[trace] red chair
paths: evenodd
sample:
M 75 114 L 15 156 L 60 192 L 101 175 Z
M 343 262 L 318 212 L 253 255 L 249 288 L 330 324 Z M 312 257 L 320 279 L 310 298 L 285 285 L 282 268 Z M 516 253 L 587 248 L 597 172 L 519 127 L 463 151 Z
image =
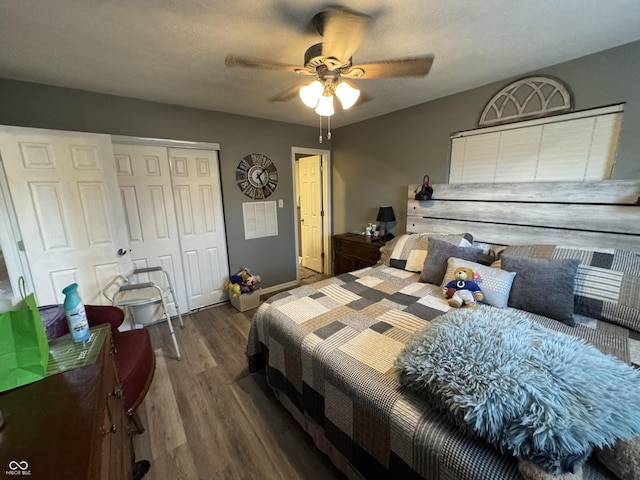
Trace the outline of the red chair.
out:
M 124 401 L 129 417 L 137 429 L 138 433 L 144 433 L 144 428 L 137 412 L 138 407 L 146 396 L 152 382 L 155 370 L 155 356 L 148 331 L 144 329 L 135 329 L 122 332 L 117 329 L 124 322 L 124 313 L 120 308 L 111 306 L 87 305 L 85 307 L 88 321 L 91 326 L 108 323 L 110 324 L 115 352 L 114 359 L 124 393 Z

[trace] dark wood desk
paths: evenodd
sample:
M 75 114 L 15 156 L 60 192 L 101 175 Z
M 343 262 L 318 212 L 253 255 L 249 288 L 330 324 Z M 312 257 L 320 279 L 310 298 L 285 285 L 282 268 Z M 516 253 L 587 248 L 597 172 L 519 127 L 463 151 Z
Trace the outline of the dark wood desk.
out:
M 334 275 L 336 275 L 374 265 L 380 259 L 381 255 L 379 250 L 386 242 L 380 239 L 374 240 L 371 236 L 349 233 L 334 235 L 333 239 L 334 259 Z
M 113 358 L 111 335 L 109 330 L 95 363 L 47 377 L 43 380 L 8 391 L 0 394 L 0 409 L 5 419 L 4 427 L 0 431 L 0 472 L 24 479 L 24 469 L 30 471 L 30 478 L 77 480 L 98 479 L 126 480 L 132 478 L 133 447 L 123 401 Z M 13 474 L 14 469 L 20 473 Z

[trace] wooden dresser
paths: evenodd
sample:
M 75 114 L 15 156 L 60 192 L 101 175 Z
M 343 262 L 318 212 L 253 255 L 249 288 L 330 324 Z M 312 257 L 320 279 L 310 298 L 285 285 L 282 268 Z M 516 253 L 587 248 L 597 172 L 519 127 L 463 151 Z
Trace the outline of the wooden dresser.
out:
M 375 240 L 370 236 L 351 233 L 334 235 L 333 240 L 334 262 L 334 275 L 344 273 L 373 265 L 379 261 L 381 255 L 379 249 L 387 243 L 381 239 Z
M 68 480 L 107 479 L 132 479 L 133 447 L 121 391 L 114 363 L 110 330 L 108 326 L 102 326 L 108 330 L 95 363 L 47 377 L 40 381 L 11 390 L 0 394 L 0 409 L 5 419 L 4 427 L 0 431 L 0 471 L 18 471 L 10 475 L 52 479 L 57 478 Z

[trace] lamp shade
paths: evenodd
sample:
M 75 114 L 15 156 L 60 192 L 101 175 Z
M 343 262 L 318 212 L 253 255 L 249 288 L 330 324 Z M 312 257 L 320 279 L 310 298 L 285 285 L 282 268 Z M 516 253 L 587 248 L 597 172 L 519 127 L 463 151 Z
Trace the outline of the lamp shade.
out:
M 392 207 L 390 206 L 380 206 L 376 220 L 382 222 L 392 222 L 396 220 L 394 212 Z
M 325 116 L 331 116 L 335 113 L 333 105 L 333 95 L 325 96 L 327 95 L 322 95 L 319 100 L 315 111 L 318 115 Z
M 342 107 L 346 110 L 353 106 L 358 99 L 361 92 L 347 83 L 348 82 L 341 81 L 336 88 L 335 92 L 342 105 Z
M 324 88 L 322 84 L 319 80 L 315 80 L 310 83 L 301 87 L 299 92 L 300 97 L 304 104 L 310 108 L 315 108 L 317 105 L 319 100 L 322 95 Z

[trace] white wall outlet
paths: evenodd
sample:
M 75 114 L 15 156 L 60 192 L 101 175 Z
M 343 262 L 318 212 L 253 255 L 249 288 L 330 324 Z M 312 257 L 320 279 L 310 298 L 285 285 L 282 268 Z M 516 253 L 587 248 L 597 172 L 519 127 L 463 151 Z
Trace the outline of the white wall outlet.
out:
M 279 199 L 278 202 L 278 206 L 279 208 L 283 208 L 284 204 L 283 199 Z

